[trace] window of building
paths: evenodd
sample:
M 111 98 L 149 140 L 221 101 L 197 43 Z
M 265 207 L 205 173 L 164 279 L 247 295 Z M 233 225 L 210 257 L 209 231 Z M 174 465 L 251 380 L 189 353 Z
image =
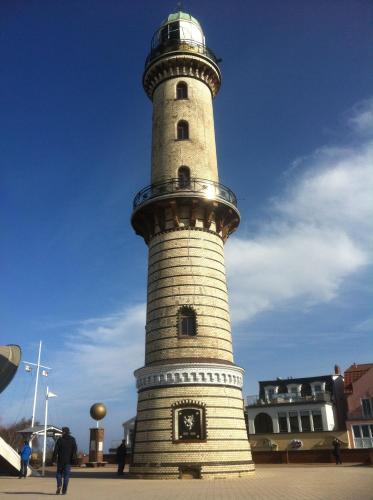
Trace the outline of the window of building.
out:
M 361 433 L 360 426 L 358 425 L 354 425 L 353 428 L 353 433 L 355 438 L 359 438 L 361 437 Z
M 185 140 L 189 139 L 189 127 L 188 122 L 182 120 L 178 122 L 177 127 L 177 139 L 180 140 Z
M 187 337 L 191 337 L 197 335 L 196 313 L 191 307 L 185 306 L 179 310 L 178 326 L 178 330 L 179 336 Z
M 354 441 L 354 448 L 373 448 L 373 425 L 354 425 L 352 426 Z
M 363 399 L 361 400 L 362 406 L 362 413 L 364 417 L 372 417 L 372 403 L 370 399 Z
M 321 392 L 322 390 L 321 384 L 315 384 L 314 387 L 314 392 L 317 393 Z
M 310 415 L 308 411 L 301 411 L 300 414 L 302 430 L 303 432 L 307 432 L 311 431 Z
M 366 438 L 370 437 L 369 432 L 369 426 L 367 425 L 361 425 L 362 432 L 363 438 Z
M 184 82 L 179 82 L 176 87 L 176 97 L 179 101 L 180 100 L 188 99 L 188 88 L 186 83 Z
M 291 432 L 299 432 L 299 428 L 298 413 L 296 412 L 289 412 L 289 414 L 290 428 Z
M 260 413 L 255 417 L 254 421 L 255 433 L 273 433 L 273 424 L 271 416 L 266 413 L 262 412 L 264 413 Z
M 190 169 L 186 166 L 181 166 L 178 170 L 178 187 L 181 188 L 189 188 L 190 186 Z
M 321 431 L 323 430 L 323 426 L 322 421 L 321 411 L 317 410 L 313 410 L 312 412 L 312 416 L 313 422 L 314 431 Z
M 271 400 L 273 399 L 275 393 L 274 388 L 269 388 L 267 391 L 268 399 Z
M 311 387 L 309 383 L 303 383 L 301 389 L 301 394 L 303 397 L 310 396 L 312 393 Z
M 284 412 L 279 412 L 278 415 L 279 429 L 280 433 L 284 433 L 288 432 L 287 421 L 287 414 Z

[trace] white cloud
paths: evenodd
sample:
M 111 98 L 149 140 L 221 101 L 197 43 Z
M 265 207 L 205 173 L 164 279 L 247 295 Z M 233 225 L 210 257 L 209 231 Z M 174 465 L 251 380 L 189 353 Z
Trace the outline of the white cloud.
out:
M 281 196 L 271 201 L 268 220 L 263 225 L 259 233 L 253 239 L 233 238 L 226 247 L 227 264 L 231 296 L 232 319 L 237 322 L 247 320 L 261 312 L 281 307 L 288 307 L 295 303 L 297 307 L 306 307 L 333 299 L 348 276 L 370 263 L 370 254 L 373 236 L 373 142 L 369 137 L 353 147 L 323 147 L 309 157 L 296 160 L 297 165 L 301 164 L 303 172 L 285 191 Z M 354 123 L 364 123 L 368 126 L 368 115 L 373 114 L 373 100 L 365 102 L 365 107 L 359 107 L 360 114 L 354 114 Z
M 373 130 L 373 98 L 365 100 L 357 104 L 353 109 L 349 118 L 349 123 L 351 127 L 360 133 L 371 133 Z
M 145 304 L 132 307 L 128 307 L 119 313 L 105 317 L 88 319 L 80 322 L 78 327 L 68 336 L 63 350 L 59 352 L 53 362 L 53 381 L 60 391 L 62 405 L 65 391 L 67 397 L 65 401 L 70 405 L 87 403 L 101 399 L 107 401 L 118 401 L 122 400 L 126 390 L 135 386 L 133 371 L 141 366 L 144 360 L 144 340 Z

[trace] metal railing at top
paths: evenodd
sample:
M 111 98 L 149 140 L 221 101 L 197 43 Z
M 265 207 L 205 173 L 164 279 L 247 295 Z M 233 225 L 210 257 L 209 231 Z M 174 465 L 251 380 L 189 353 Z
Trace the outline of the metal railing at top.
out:
M 134 199 L 133 208 L 136 209 L 144 203 L 154 198 L 165 196 L 170 194 L 200 196 L 209 199 L 215 199 L 227 202 L 234 206 L 237 206 L 237 199 L 233 192 L 228 188 L 220 183 L 209 180 L 196 178 L 192 178 L 188 180 L 172 178 L 160 183 L 156 183 L 146 187 L 137 193 Z
M 165 53 L 177 51 L 186 52 L 193 52 L 202 55 L 209 58 L 216 64 L 222 61 L 216 57 L 212 50 L 207 47 L 203 44 L 199 42 L 192 40 L 185 39 L 181 40 L 177 39 L 168 39 L 161 42 L 157 45 L 152 48 L 149 54 L 146 59 L 145 64 L 146 68 L 152 60 L 160 56 Z

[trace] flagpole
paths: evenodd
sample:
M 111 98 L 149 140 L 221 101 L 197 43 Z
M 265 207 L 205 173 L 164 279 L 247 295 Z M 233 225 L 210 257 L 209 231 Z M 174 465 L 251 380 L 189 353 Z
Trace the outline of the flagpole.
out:
M 42 345 L 42 341 L 39 341 L 38 364 L 37 362 L 37 365 L 36 378 L 34 394 L 33 408 L 31 425 L 32 429 L 34 427 L 35 419 L 36 404 L 38 387 L 39 371 L 40 367 L 41 349 Z
M 48 397 L 49 389 L 47 385 L 46 392 L 45 412 L 44 427 L 44 436 L 43 449 L 42 468 L 42 476 L 46 475 L 45 474 L 45 469 L 46 453 L 46 449 L 47 429 L 47 425 L 48 405 Z

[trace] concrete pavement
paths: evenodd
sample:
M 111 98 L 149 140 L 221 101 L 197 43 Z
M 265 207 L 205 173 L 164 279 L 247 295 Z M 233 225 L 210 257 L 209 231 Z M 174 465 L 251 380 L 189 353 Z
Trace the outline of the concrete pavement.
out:
M 74 469 L 66 498 L 84 500 L 112 499 L 141 500 L 233 500 L 241 499 L 266 500 L 373 500 L 373 468 L 366 466 L 351 466 L 313 465 L 291 466 L 281 465 L 279 466 L 258 466 L 256 473 L 251 478 L 226 480 L 133 480 L 126 477 L 116 477 L 114 469 Z M 0 477 L 0 499 L 42 500 L 47 496 L 55 496 L 56 486 L 52 471 L 49 469 L 47 477 L 20 479 L 13 477 Z

